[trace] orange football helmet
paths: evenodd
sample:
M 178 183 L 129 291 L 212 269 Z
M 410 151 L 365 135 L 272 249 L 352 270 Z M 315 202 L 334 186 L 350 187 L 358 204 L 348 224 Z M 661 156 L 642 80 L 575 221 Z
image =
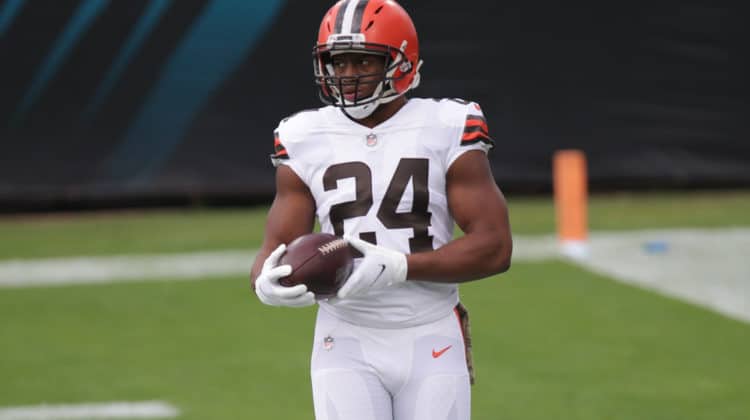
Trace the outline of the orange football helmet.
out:
M 418 86 L 420 79 L 419 71 L 422 63 L 419 57 L 419 47 L 417 33 L 412 20 L 408 14 L 399 4 L 392 0 L 341 0 L 331 7 L 325 15 L 320 26 L 317 43 L 313 49 L 314 73 L 321 100 L 325 103 L 343 108 L 345 112 L 356 119 L 361 119 L 370 115 L 380 104 L 389 102 Z M 366 98 L 355 98 L 352 102 L 343 96 L 343 85 L 354 84 L 359 85 L 364 76 L 371 80 L 374 75 L 364 75 L 340 77 L 334 74 L 332 60 L 334 54 L 348 52 L 376 54 L 386 57 L 385 70 L 377 81 L 378 85 L 372 95 Z

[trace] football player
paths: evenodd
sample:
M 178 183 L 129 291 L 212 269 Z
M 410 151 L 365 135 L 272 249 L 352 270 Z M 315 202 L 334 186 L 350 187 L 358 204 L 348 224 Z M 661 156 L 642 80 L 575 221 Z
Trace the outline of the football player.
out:
M 276 195 L 269 212 L 264 241 L 251 271 L 256 296 L 267 305 L 299 307 L 316 304 L 315 296 L 302 285 L 282 287 L 278 280 L 291 272 L 291 266 L 277 264 L 288 242 L 313 230 L 316 216 L 322 231 L 342 236 L 362 255 L 348 279 L 335 298 L 319 301 L 311 364 L 315 417 L 320 420 L 396 420 L 469 419 L 471 372 L 466 313 L 459 301 L 457 284 L 505 272 L 510 266 L 512 243 L 506 201 L 495 183 L 486 154 L 494 146 L 479 104 L 465 100 L 408 98 L 405 94 L 419 85 L 421 63 L 417 34 L 410 15 L 393 0 L 341 0 L 324 15 L 313 52 L 314 75 L 324 107 L 295 114 L 281 121 L 275 133 Z M 453 240 L 454 222 L 465 234 Z

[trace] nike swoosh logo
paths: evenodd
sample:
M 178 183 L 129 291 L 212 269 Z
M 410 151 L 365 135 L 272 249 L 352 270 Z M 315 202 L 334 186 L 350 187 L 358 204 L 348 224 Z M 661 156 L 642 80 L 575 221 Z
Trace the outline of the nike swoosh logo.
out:
M 383 264 L 379 264 L 381 268 L 380 272 L 378 274 L 375 278 L 375 281 L 377 281 L 381 275 L 382 275 L 386 268 L 387 267 Z
M 441 356 L 448 350 L 453 346 L 451 345 L 448 346 L 438 351 L 432 350 L 432 357 L 434 358 L 438 358 Z

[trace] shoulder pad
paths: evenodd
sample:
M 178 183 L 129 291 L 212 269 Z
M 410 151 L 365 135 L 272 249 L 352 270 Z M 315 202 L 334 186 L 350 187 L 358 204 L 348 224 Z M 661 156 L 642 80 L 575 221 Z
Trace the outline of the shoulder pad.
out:
M 276 130 L 282 139 L 287 140 L 292 140 L 300 135 L 310 131 L 314 127 L 315 127 L 321 123 L 320 109 L 307 109 L 293 114 L 281 120 Z
M 435 115 L 438 121 L 442 122 L 445 126 L 462 128 L 465 124 L 467 115 L 482 115 L 481 108 L 474 102 L 456 98 L 445 98 L 441 99 L 433 99 L 430 101 L 433 105 L 432 110 L 429 111 L 431 121 L 435 121 Z

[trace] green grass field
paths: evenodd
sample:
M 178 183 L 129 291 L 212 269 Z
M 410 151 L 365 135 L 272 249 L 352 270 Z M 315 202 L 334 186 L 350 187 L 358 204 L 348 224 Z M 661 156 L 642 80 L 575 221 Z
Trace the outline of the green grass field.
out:
M 249 291 L 247 278 L 241 276 L 188 282 L 150 281 L 102 285 L 0 290 L 0 406 L 157 399 L 169 401 L 182 411 L 181 419 L 313 419 L 308 369 L 314 309 L 269 308 L 261 305 Z M 561 261 L 515 264 L 507 274 L 462 286 L 462 299 L 472 311 L 477 379 L 473 392 L 473 418 L 513 420 L 579 419 L 584 420 L 665 420 L 669 419 L 744 420 L 750 418 L 750 326 L 693 306 L 612 281 Z M 133 212 L 0 218 L 0 260 L 91 255 L 166 253 L 258 247 L 266 210 L 205 210 Z M 592 197 L 590 205 L 590 223 L 592 230 L 621 230 L 641 228 L 750 226 L 750 192 L 723 193 L 614 195 Z M 553 233 L 554 217 L 551 200 L 510 197 L 509 201 L 514 234 Z

